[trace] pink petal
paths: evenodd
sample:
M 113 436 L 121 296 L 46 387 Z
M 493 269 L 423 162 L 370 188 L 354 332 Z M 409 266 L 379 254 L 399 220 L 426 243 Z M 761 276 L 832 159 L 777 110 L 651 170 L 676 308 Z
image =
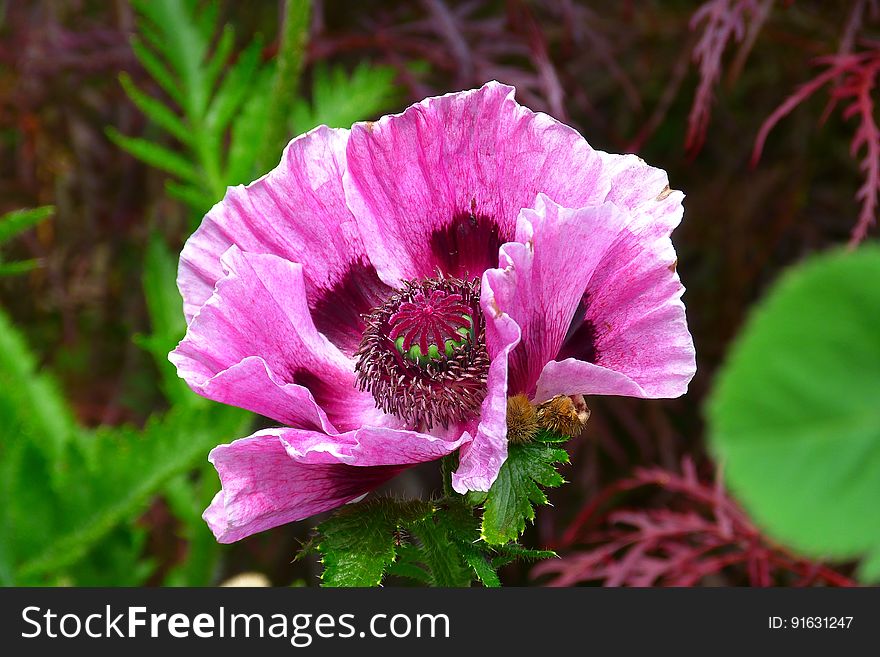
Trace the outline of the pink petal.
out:
M 497 263 L 498 247 L 513 238 L 519 210 L 532 206 L 539 191 L 567 207 L 579 207 L 602 202 L 610 190 L 610 178 L 602 171 L 602 159 L 576 131 L 544 114 L 535 113 L 514 102 L 514 88 L 491 81 L 479 89 L 426 99 L 398 115 L 386 116 L 375 122 L 354 125 L 347 146 L 348 168 L 344 179 L 345 195 L 360 227 L 367 253 L 384 281 L 392 286 L 407 278 L 436 276 L 436 269 L 456 276 L 477 276 Z
M 683 215 L 682 201 L 684 197 L 682 192 L 670 189 L 667 175 L 664 170 L 647 165 L 640 157 L 630 154 L 622 155 L 600 152 L 606 174 L 611 177 L 611 187 L 605 200 L 614 203 L 629 216 L 632 224 L 630 231 L 642 234 L 646 241 L 652 241 L 657 249 L 663 252 L 663 256 L 675 258 L 674 249 L 669 238 L 672 232 L 679 224 Z
M 523 338 L 510 357 L 510 394 L 523 393 L 531 397 L 541 371 L 549 361 L 554 360 L 562 345 L 586 286 L 605 254 L 626 225 L 626 217 L 611 203 L 578 209 L 561 208 L 542 193 L 537 199 L 534 210 L 524 209 L 520 214 L 515 241 L 501 247 L 499 268 L 487 270 L 485 277 L 494 292 L 497 306 L 512 317 L 521 328 Z
M 560 394 L 570 395 L 585 394 L 629 396 L 642 398 L 651 397 L 641 386 L 626 375 L 608 368 L 571 358 L 560 361 L 548 363 L 541 374 L 534 398 L 535 402 L 541 402 Z
M 669 235 L 682 217 L 681 192 L 669 192 L 665 173 L 646 165 L 634 156 L 609 156 L 603 154 L 615 180 L 609 197 L 628 219 L 625 228 L 606 252 L 588 282 L 582 302 L 582 316 L 589 331 L 577 331 L 577 337 L 590 336 L 589 348 L 578 354 L 578 345 L 564 345 L 558 362 L 551 362 L 544 368 L 537 385 L 536 402 L 560 394 L 603 394 L 645 397 L 676 397 L 684 394 L 696 370 L 695 353 L 681 297 L 684 291 L 676 270 L 676 254 Z M 586 353 L 593 362 L 582 362 Z M 580 360 L 569 359 L 565 356 L 581 356 Z
M 229 188 L 226 197 L 207 214 L 200 227 L 188 240 L 182 252 L 178 282 L 184 301 L 184 312 L 189 322 L 211 295 L 215 284 L 223 275 L 220 258 L 234 244 L 245 252 L 277 255 L 303 265 L 309 302 L 318 328 L 349 353 L 353 353 L 364 327 L 360 315 L 379 303 L 389 289 L 381 283 L 367 258 L 353 217 L 347 207 L 342 186 L 348 130 L 332 130 L 322 126 L 291 141 L 276 168 L 250 185 Z
M 508 392 L 508 360 L 512 351 L 520 341 L 520 327 L 508 314 L 500 311 L 492 281 L 488 271 L 483 277 L 481 293 L 481 305 L 486 322 L 487 349 L 492 360 L 487 379 L 487 395 L 482 404 L 479 424 L 473 441 L 463 446 L 460 451 L 460 466 L 452 477 L 453 488 L 462 495 L 469 490 L 488 491 L 496 479 L 500 469 L 507 457 L 507 438 L 506 411 Z
M 284 428 L 264 430 L 230 444 L 216 447 L 209 456 L 220 477 L 222 487 L 203 516 L 219 542 L 229 543 L 261 531 L 323 512 L 354 500 L 380 485 L 409 465 L 439 458 L 449 454 L 471 438 L 466 434 L 454 442 L 416 432 L 366 427 L 338 435 Z
M 191 321 L 185 338 L 168 357 L 177 366 L 179 374 L 196 392 L 213 400 L 239 406 L 293 426 L 315 428 L 325 431 L 346 430 L 366 423 L 381 424 L 392 420 L 376 410 L 372 396 L 355 389 L 354 363 L 315 328 L 307 304 L 302 266 L 274 255 L 248 254 L 233 245 L 221 259 L 226 275 L 218 282 L 214 293 Z

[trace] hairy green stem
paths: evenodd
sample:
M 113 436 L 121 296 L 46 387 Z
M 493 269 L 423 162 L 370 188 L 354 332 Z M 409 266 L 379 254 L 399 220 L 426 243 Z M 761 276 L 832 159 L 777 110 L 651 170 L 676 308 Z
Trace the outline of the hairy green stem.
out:
M 303 64 L 311 10 L 311 0 L 286 0 L 284 6 L 284 16 L 277 61 L 277 67 L 272 85 L 266 131 L 259 159 L 260 170 L 267 170 L 276 164 L 280 157 L 280 149 L 289 136 L 290 115 L 297 94 L 299 78 Z

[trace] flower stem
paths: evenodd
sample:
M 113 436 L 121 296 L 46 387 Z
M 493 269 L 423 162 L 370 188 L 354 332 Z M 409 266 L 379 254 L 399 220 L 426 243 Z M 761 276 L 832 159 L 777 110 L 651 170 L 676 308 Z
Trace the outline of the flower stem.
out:
M 289 137 L 290 115 L 297 93 L 300 74 L 303 66 L 311 9 L 311 0 L 286 0 L 284 4 L 284 16 L 277 60 L 277 66 L 272 86 L 266 130 L 259 161 L 260 169 L 265 170 L 277 164 L 280 157 L 280 149 Z

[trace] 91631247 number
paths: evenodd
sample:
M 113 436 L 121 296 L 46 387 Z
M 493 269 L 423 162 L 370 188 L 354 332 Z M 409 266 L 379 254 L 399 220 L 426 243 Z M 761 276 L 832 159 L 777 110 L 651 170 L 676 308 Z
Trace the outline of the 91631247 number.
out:
M 770 616 L 768 619 L 768 627 L 771 629 L 849 629 L 855 617 L 849 616 L 794 616 L 790 617 Z

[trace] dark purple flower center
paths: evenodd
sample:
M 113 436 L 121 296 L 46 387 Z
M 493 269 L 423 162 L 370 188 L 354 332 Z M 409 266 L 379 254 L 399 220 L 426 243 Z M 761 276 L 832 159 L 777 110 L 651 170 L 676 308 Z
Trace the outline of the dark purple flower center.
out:
M 359 389 L 371 391 L 379 408 L 404 420 L 417 429 L 462 422 L 476 414 L 484 397 L 489 361 L 484 339 L 484 325 L 479 306 L 479 281 L 442 277 L 407 281 L 402 290 L 392 295 L 365 316 L 367 326 L 356 355 L 356 370 Z

